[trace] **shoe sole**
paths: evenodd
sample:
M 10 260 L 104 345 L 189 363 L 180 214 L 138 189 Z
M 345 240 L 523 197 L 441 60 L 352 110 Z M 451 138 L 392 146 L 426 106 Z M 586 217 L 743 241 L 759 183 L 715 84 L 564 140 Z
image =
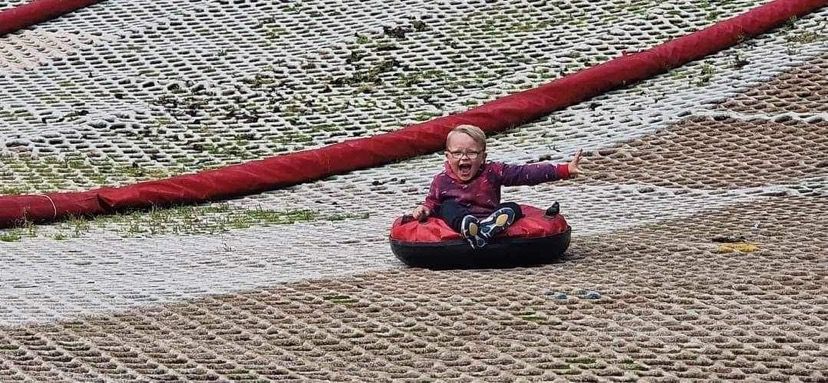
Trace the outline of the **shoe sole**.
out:
M 502 214 L 498 216 L 495 221 L 495 225 L 499 227 L 507 224 L 510 218 L 508 214 Z

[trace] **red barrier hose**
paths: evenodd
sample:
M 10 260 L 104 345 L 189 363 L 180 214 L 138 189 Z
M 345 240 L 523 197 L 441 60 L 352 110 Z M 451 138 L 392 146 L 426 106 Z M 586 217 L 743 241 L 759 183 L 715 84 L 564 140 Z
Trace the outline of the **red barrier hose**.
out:
M 0 36 L 49 20 L 101 1 L 102 0 L 35 0 L 28 3 L 12 8 L 0 11 Z
M 320 179 L 332 175 L 380 165 L 441 150 L 448 130 L 461 123 L 474 124 L 489 132 L 506 130 L 616 88 L 631 84 L 732 46 L 745 39 L 765 32 L 795 17 L 800 17 L 826 5 L 826 0 L 777 0 L 738 16 L 718 23 L 703 30 L 667 42 L 642 52 L 623 56 L 553 81 L 543 86 L 501 98 L 465 112 L 409 126 L 400 130 L 371 137 L 352 140 L 316 149 L 297 152 L 218 169 L 115 188 L 105 188 L 79 193 L 55 193 L 44 196 L 12 196 L 0 198 L 0 227 L 13 225 L 24 220 L 47 221 L 75 214 L 95 214 L 126 209 L 177 204 L 190 204 L 239 196 Z

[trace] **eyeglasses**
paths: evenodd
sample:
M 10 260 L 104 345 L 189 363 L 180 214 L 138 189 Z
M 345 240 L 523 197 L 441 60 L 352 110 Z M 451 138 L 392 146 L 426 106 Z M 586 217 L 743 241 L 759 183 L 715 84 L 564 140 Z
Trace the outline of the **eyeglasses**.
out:
M 454 159 L 461 159 L 464 155 L 471 160 L 475 160 L 481 153 L 482 152 L 474 151 L 465 151 L 467 152 L 459 151 L 447 151 L 448 154 Z

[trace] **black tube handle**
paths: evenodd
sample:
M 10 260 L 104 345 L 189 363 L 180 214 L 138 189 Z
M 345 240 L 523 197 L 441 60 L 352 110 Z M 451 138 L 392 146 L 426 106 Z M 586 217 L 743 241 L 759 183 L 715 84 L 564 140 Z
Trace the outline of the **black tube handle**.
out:
M 553 217 L 560 213 L 560 206 L 558 202 L 556 201 L 547 209 L 545 215 L 551 217 Z

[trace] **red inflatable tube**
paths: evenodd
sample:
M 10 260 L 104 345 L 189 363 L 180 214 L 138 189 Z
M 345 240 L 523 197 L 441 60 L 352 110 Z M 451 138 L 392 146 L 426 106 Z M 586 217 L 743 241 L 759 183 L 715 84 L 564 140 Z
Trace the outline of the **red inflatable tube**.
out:
M 447 225 L 440 217 L 428 217 L 421 223 L 408 216 L 396 218 L 389 235 L 390 239 L 399 243 L 409 245 L 438 245 L 453 241 L 461 243 L 465 247 L 469 246 L 458 232 Z M 559 206 L 555 206 L 555 214 L 549 214 L 545 211 L 531 205 L 520 205 L 524 216 L 519 219 L 501 235 L 505 238 L 519 238 L 530 239 L 546 237 L 556 235 L 567 231 L 569 226 L 564 217 L 558 213 Z
M 0 11 L 0 36 L 17 31 L 35 24 L 49 20 L 101 1 L 102 0 L 35 0 L 26 4 Z
M 320 179 L 328 176 L 380 165 L 436 151 L 443 147 L 446 133 L 460 123 L 474 124 L 491 133 L 506 130 L 616 88 L 637 82 L 734 45 L 743 40 L 767 31 L 794 17 L 800 17 L 826 5 L 826 0 L 776 0 L 739 16 L 726 20 L 700 31 L 662 44 L 646 51 L 622 56 L 536 88 L 501 98 L 465 112 L 406 127 L 400 130 L 367 138 L 357 139 L 316 149 L 297 152 L 219 169 L 115 188 L 105 188 L 87 192 L 50 194 L 51 200 L 41 196 L 11 196 L 0 198 L 0 227 L 7 227 L 23 220 L 46 221 L 79 213 L 78 206 L 89 206 L 87 214 L 174 204 L 190 204 L 244 195 Z M 97 205 L 88 198 L 96 193 L 98 198 Z
M 529 205 L 521 205 L 524 216 L 516 221 L 503 233 L 493 239 L 483 248 L 472 249 L 459 233 L 448 226 L 442 219 L 431 217 L 420 223 L 409 216 L 396 219 L 392 226 L 389 236 L 390 246 L 396 257 L 409 266 L 438 269 L 455 268 L 506 267 L 523 266 L 553 262 L 561 257 L 569 246 L 571 238 L 571 229 L 564 217 L 558 213 L 559 207 L 557 203 L 545 211 Z

